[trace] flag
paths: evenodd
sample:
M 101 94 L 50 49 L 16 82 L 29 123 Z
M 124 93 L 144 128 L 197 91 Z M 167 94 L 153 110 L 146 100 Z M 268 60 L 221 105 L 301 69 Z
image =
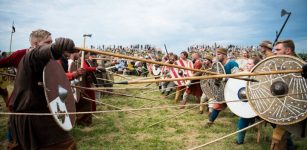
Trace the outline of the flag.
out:
M 12 27 L 12 33 L 15 33 L 15 28 L 13 24 Z

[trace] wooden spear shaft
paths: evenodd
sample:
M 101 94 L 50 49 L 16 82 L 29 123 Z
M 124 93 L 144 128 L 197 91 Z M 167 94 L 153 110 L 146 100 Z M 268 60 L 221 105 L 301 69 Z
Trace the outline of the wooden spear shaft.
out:
M 142 90 L 151 89 L 153 88 L 147 87 L 136 87 L 122 88 L 107 87 L 99 87 L 97 88 L 90 88 L 88 89 L 97 90 Z
M 192 71 L 205 73 L 214 75 L 218 75 L 219 73 L 207 71 L 208 70 L 203 70 L 191 68 L 181 66 L 177 65 L 171 64 L 160 62 L 155 61 L 147 59 L 146 59 L 124 55 L 116 53 L 116 54 L 114 53 L 102 51 L 91 49 L 85 48 L 75 47 L 75 49 L 81 51 L 85 51 L 93 53 L 105 55 L 117 57 L 123 58 L 127 59 L 140 61 L 155 64 L 159 64 L 157 65 L 172 67 L 181 69 L 190 70 Z M 238 79 L 247 81 L 251 81 L 251 80 L 244 78 L 235 78 Z
M 97 80 L 101 80 L 105 81 L 114 82 L 114 81 L 106 79 L 100 78 L 96 78 Z
M 111 107 L 115 108 L 119 110 L 123 110 L 124 109 L 110 104 L 109 104 L 94 100 L 95 99 L 91 99 L 87 97 L 82 97 L 85 99 L 90 101 L 95 102 L 99 104 L 100 104 Z M 132 112 L 127 112 L 129 113 L 137 115 L 143 117 L 148 117 L 146 116 L 142 115 Z
M 149 76 L 151 77 L 147 77 L 132 79 L 135 80 L 142 80 L 154 78 L 160 78 L 162 76 Z
M 190 68 L 177 65 L 164 63 L 163 62 L 159 62 L 148 59 L 146 59 L 124 55 L 121 54 L 108 52 L 102 51 L 91 49 L 85 48 L 75 47 L 75 49 L 81 51 L 85 51 L 93 53 L 97 53 L 99 54 L 111 56 L 123 58 L 127 59 L 140 61 L 149 63 L 156 64 L 163 66 L 173 67 L 182 69 L 189 70 L 197 72 L 201 72 L 211 74 L 219 74 L 217 73 L 211 72 L 203 70 Z
M 114 73 L 108 70 L 105 70 L 108 72 L 113 75 L 118 76 L 125 79 L 129 79 L 128 78 L 116 73 Z
M 0 72 L 0 75 L 7 76 L 16 77 L 16 75 L 7 73 Z
M 245 76 L 251 76 L 266 75 L 279 74 L 296 73 L 301 73 L 302 71 L 302 69 L 297 69 L 299 70 L 285 70 L 266 72 L 246 73 L 230 74 L 224 74 L 205 76 L 198 76 L 182 78 L 163 79 L 151 80 L 144 80 L 130 81 L 126 81 L 116 82 L 113 84 L 135 84 L 146 83 L 163 82 L 177 81 L 186 80 L 197 80 L 210 79 L 227 78 L 231 78 Z
M 107 93 L 115 95 L 119 95 L 124 96 L 136 98 L 146 100 L 155 101 L 159 101 L 154 99 L 143 97 L 137 96 L 120 93 L 117 93 L 104 90 L 91 89 L 91 88 L 84 87 L 71 85 L 71 87 L 82 89 L 86 90 L 90 90 L 95 91 Z
M 92 58 L 90 59 L 97 60 L 114 60 L 111 58 Z

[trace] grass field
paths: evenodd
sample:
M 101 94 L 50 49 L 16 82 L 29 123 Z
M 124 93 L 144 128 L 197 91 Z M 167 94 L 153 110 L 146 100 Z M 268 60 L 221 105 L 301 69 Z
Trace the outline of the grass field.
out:
M 190 106 L 185 109 L 172 108 L 147 110 L 128 112 L 112 112 L 95 114 L 93 118 L 93 123 L 90 127 L 76 126 L 71 132 L 78 144 L 78 149 L 82 150 L 121 149 L 138 149 L 142 150 L 157 149 L 189 149 L 206 143 L 236 131 L 236 125 L 238 117 L 234 115 L 227 109 L 220 113 L 220 115 L 213 126 L 207 128 L 203 126 L 207 121 L 208 117 L 206 113 L 202 114 L 198 114 L 198 107 L 191 109 L 195 106 Z M 110 95 L 104 97 L 98 101 L 109 104 L 125 109 L 175 105 L 172 97 L 170 98 L 164 98 L 158 90 L 151 93 L 141 94 L 146 90 L 116 90 L 113 92 L 118 92 L 141 96 L 148 98 L 155 99 L 156 101 L 145 100 L 131 97 L 118 96 Z M 241 150 L 256 150 L 269 149 L 271 140 L 272 128 L 268 123 L 265 127 L 263 123 L 261 131 L 261 141 L 257 144 L 257 128 L 253 128 L 247 131 L 244 145 L 234 145 L 235 135 L 202 148 L 200 149 L 217 150 L 224 150 L 228 149 Z M 0 141 L 4 142 L 8 116 L 0 115 Z M 293 136 L 294 141 L 300 150 L 306 150 L 307 146 L 306 139 L 304 139 Z M 96 110 L 115 110 L 111 106 L 98 105 Z M 115 87 L 141 87 L 147 84 L 141 85 L 115 85 Z M 191 105 L 195 103 L 194 97 L 189 97 Z M 3 101 L 1 98 L 1 111 L 5 110 Z M 153 84 L 148 86 L 157 89 L 157 85 Z M 162 120 L 164 121 L 156 125 L 147 127 Z M 181 115 L 174 117 L 184 111 L 188 111 Z

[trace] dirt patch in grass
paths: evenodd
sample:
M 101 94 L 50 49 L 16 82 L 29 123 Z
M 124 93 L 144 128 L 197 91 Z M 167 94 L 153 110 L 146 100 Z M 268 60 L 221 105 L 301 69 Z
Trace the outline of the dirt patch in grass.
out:
M 147 133 L 137 133 L 133 135 L 134 138 L 139 141 L 143 141 L 151 138 L 152 135 Z
M 93 131 L 93 128 L 91 127 L 84 127 L 80 129 L 80 131 L 85 132 L 89 132 Z

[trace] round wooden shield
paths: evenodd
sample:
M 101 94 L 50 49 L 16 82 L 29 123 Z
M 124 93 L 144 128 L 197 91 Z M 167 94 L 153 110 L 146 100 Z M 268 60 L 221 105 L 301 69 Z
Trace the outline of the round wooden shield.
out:
M 244 68 L 245 67 L 247 63 L 247 59 L 240 58 L 235 60 L 237 63 L 239 67 L 240 68 Z
M 78 71 L 77 70 L 77 63 L 70 59 L 68 61 L 68 72 Z M 79 102 L 81 94 L 80 93 L 80 89 L 79 89 L 75 87 L 71 87 L 72 89 L 73 95 L 75 99 L 76 102 Z M 69 82 L 71 82 L 71 85 L 78 86 L 80 81 L 77 79 L 75 79 Z
M 54 60 L 50 60 L 46 66 L 45 67 L 43 73 L 43 83 L 45 94 L 49 109 L 58 125 L 64 130 L 68 131 L 72 129 L 74 125 L 76 118 L 76 116 L 72 114 L 67 115 L 59 114 L 56 113 L 60 113 L 74 112 L 76 111 L 75 106 L 75 100 L 70 86 L 70 82 L 69 82 L 61 65 L 59 64 Z
M 200 82 L 202 91 L 203 91 L 208 98 L 212 98 L 217 100 L 218 101 L 223 101 L 224 99 L 224 94 L 225 82 L 220 79 L 209 79 L 205 80 L 201 80 Z M 225 74 L 224 66 L 219 62 L 214 62 L 212 65 L 211 69 L 210 69 L 207 71 L 214 72 L 221 74 Z
M 159 65 L 154 64 L 153 66 L 152 64 L 152 71 L 153 75 L 158 76 L 160 75 L 161 71 L 161 69 Z
M 203 79 L 205 80 L 200 80 L 200 85 L 203 93 L 209 98 L 214 99 L 214 97 L 215 97 L 213 92 L 212 89 L 211 89 L 209 84 L 210 84 L 208 81 L 208 79 Z M 204 73 L 203 76 L 207 75 L 208 74 Z
M 188 77 L 192 76 L 192 71 L 183 69 L 175 68 L 169 68 L 170 73 L 172 78 L 181 78 Z M 176 61 L 175 60 L 174 65 L 178 65 L 184 67 L 190 68 L 194 68 L 193 63 L 191 60 L 181 60 L 181 59 Z M 183 81 L 174 81 L 174 83 L 180 87 L 181 86 L 185 86 L 187 81 L 185 80 L 181 80 Z
M 230 78 L 226 83 L 224 92 L 225 100 L 227 103 L 227 105 L 232 112 L 238 116 L 244 118 L 252 118 L 258 115 L 253 111 L 253 110 L 246 99 L 247 98 L 246 93 L 246 86 L 247 82 L 243 80 L 241 80 Z M 231 102 L 236 100 L 241 100 L 243 101 Z
M 286 125 L 293 124 L 299 122 L 307 117 L 307 80 L 302 77 L 300 73 L 290 73 L 286 74 L 276 74 L 250 77 L 260 82 L 248 82 L 247 87 L 247 96 L 249 100 L 249 103 L 256 113 L 263 119 L 275 124 L 282 125 Z M 305 62 L 295 57 L 289 56 L 281 55 L 279 56 L 273 56 L 259 62 L 252 70 L 253 73 L 262 72 L 266 72 L 282 70 L 290 70 L 301 69 Z

